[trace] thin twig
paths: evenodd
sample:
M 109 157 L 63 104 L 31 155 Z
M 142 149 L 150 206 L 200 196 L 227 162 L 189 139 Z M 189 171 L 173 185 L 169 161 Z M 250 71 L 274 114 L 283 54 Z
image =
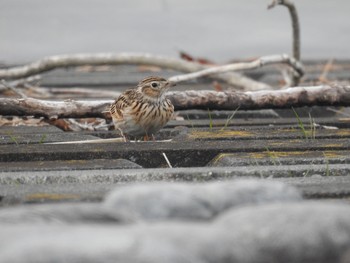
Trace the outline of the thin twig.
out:
M 327 76 L 333 65 L 334 59 L 332 58 L 330 59 L 329 59 L 324 67 L 322 72 L 319 78 L 319 81 L 325 83 L 328 81 L 327 78 Z
M 167 163 L 169 167 L 169 168 L 173 168 L 169 160 L 164 152 L 162 154 Z
M 46 144 L 91 144 L 110 143 L 120 142 L 124 143 L 125 141 L 126 140 L 122 137 L 118 137 L 116 138 L 98 139 L 87 140 L 73 141 L 69 141 L 55 142 L 43 143 Z M 152 141 L 155 142 L 169 142 L 173 140 L 158 140 L 156 141 Z M 172 167 L 170 163 L 169 160 L 167 160 L 166 156 L 165 156 L 167 163 L 168 164 L 171 169 Z M 131 140 L 127 142 L 136 143 L 140 143 L 140 141 L 135 141 Z M 149 142 L 144 142 L 147 143 Z M 164 152 L 163 155 L 164 157 Z
M 39 95 L 34 97 L 39 98 L 45 98 L 66 99 L 74 97 L 91 98 L 114 98 L 118 97 L 121 93 L 121 92 L 110 90 L 95 89 L 87 88 L 61 88 L 41 87 L 35 87 L 37 88 L 32 88 L 31 91 L 36 93 Z
M 90 140 L 72 141 L 56 142 L 44 143 L 45 144 L 89 144 L 106 143 L 123 142 L 124 142 L 124 139 L 121 137 L 119 137 L 117 138 L 98 139 Z
M 269 6 L 268 4 L 268 9 L 270 9 L 276 6 L 277 5 L 282 5 L 287 7 L 291 17 L 293 34 L 292 38 L 293 44 L 293 57 L 298 61 L 300 61 L 301 57 L 300 48 L 300 28 L 298 15 L 297 10 L 295 6 L 291 1 L 287 0 L 272 0 L 272 1 Z M 292 79 L 293 79 L 293 85 L 297 86 L 300 80 L 301 76 L 296 76 L 294 75 Z
M 28 97 L 22 92 L 18 89 L 17 88 L 16 86 L 11 83 L 4 81 L 6 80 L 1 80 L 1 84 L 3 87 L 12 91 L 16 94 L 20 96 L 23 100 L 24 99 Z
M 333 108 L 327 107 L 327 110 L 330 111 L 331 111 L 338 114 L 348 117 L 350 117 L 350 114 L 346 112 L 344 112 L 341 110 L 337 110 Z
M 293 56 L 296 60 L 300 61 L 300 28 L 298 14 L 296 8 L 294 4 L 288 0 L 272 0 L 272 1 L 269 6 L 268 4 L 268 9 L 270 9 L 276 6 L 277 5 L 282 5 L 287 7 L 291 16 L 293 33 Z

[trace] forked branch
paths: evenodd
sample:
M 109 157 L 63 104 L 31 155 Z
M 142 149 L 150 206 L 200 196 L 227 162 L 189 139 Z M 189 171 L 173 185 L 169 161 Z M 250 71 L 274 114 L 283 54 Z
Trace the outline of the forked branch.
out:
M 117 54 L 113 53 L 99 53 L 95 54 L 83 54 L 63 55 L 51 56 L 23 66 L 14 67 L 6 69 L 0 69 L 0 79 L 16 79 L 23 78 L 46 72 L 58 68 L 73 67 L 85 65 L 91 65 L 95 66 L 100 65 L 144 65 L 157 66 L 166 69 L 170 69 L 187 73 L 196 72 L 210 67 L 210 66 L 175 58 L 171 58 L 144 53 L 121 53 Z M 222 81 L 236 87 L 246 90 L 258 90 L 271 88 L 269 85 L 255 81 L 251 79 L 236 73 L 232 72 L 226 74 L 211 76 L 211 78 Z
M 293 56 L 296 60 L 300 61 L 300 28 L 298 14 L 295 5 L 291 1 L 287 0 L 272 0 L 272 1 L 268 7 L 270 9 L 276 6 L 277 5 L 282 5 L 287 7 L 289 11 L 291 17 L 293 34 Z
M 295 6 L 291 1 L 287 0 L 272 0 L 272 1 L 268 7 L 269 10 L 277 5 L 282 5 L 288 8 L 290 15 L 292 23 L 292 28 L 293 34 L 292 36 L 293 56 L 295 60 L 300 61 L 301 57 L 300 52 L 300 28 L 298 15 L 297 10 Z M 300 80 L 301 76 L 293 75 L 292 78 L 292 85 L 298 85 L 298 84 Z
M 277 55 L 265 56 L 251 62 L 247 62 L 237 63 L 220 66 L 213 67 L 201 70 L 201 71 L 191 73 L 182 75 L 174 76 L 168 79 L 174 82 L 181 82 L 199 78 L 207 76 L 211 76 L 215 74 L 224 73 L 232 71 L 257 69 L 266 65 L 279 64 L 285 64 L 289 66 L 293 71 L 296 76 L 300 77 L 304 74 L 304 70 L 302 64 L 298 61 L 292 58 L 285 54 L 281 55 Z
M 249 70 L 259 68 L 265 65 L 278 64 L 286 64 L 291 68 L 295 75 L 299 77 L 304 74 L 303 67 L 299 62 L 285 54 L 281 55 L 275 55 L 262 57 L 254 61 L 250 62 L 237 63 L 213 67 L 177 59 L 151 55 L 147 54 L 128 54 L 130 53 L 114 54 L 107 53 L 105 54 L 88 54 L 57 56 L 52 56 L 24 66 L 0 70 L 0 78 L 21 78 L 40 73 L 59 67 L 78 66 L 87 64 L 96 65 L 106 64 L 110 65 L 127 64 L 144 64 L 158 66 L 183 72 L 189 72 L 191 73 L 170 77 L 173 82 L 179 82 L 196 79 L 202 77 L 207 77 L 222 80 L 230 84 L 249 90 L 253 90 L 272 89 L 266 84 L 257 82 L 245 77 L 238 75 L 232 71 L 238 71 Z

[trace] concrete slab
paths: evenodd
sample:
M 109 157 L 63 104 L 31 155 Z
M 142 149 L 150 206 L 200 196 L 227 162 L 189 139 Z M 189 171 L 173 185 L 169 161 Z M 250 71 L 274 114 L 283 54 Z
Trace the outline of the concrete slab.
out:
M 296 177 L 295 182 L 301 181 L 306 177 L 311 177 L 310 182 L 313 180 L 317 181 L 322 176 L 334 178 L 334 183 L 339 178 L 344 178 L 344 185 L 341 189 L 350 189 L 350 185 L 346 183 L 350 178 L 346 177 L 350 172 L 350 164 L 340 164 L 318 165 L 303 164 L 296 166 L 278 166 L 272 165 L 244 167 L 205 167 L 183 168 L 177 168 L 169 169 L 165 168 L 149 169 L 110 169 L 98 170 L 46 171 L 24 172 L 0 172 L 0 186 L 3 190 L 10 186 L 16 187 L 28 185 L 54 185 L 59 184 L 64 188 L 64 184 L 81 184 L 82 190 L 85 184 L 106 184 L 127 183 L 151 181 L 186 181 L 195 182 L 230 179 L 238 177 L 278 178 L 289 178 Z
M 295 139 L 289 140 L 280 139 L 276 140 L 254 140 L 232 141 L 209 141 L 149 142 L 106 143 L 86 144 L 64 144 L 58 145 L 54 144 L 22 145 L 18 146 L 6 145 L 0 145 L 0 162 L 8 162 L 56 160 L 69 160 L 116 159 L 120 158 L 129 160 L 147 168 L 156 167 L 169 167 L 166 162 L 162 153 L 165 153 L 170 162 L 174 167 L 203 166 L 205 165 L 220 153 L 231 152 L 259 152 L 268 150 L 273 151 L 301 151 L 312 150 L 317 151 L 348 150 L 350 147 L 350 140 L 344 139 L 305 140 Z
M 0 195 L 0 206 L 10 206 L 23 203 L 34 203 L 101 202 L 109 191 L 127 183 L 130 184 L 157 180 L 172 181 L 198 181 L 235 179 L 252 175 L 257 176 L 260 169 L 262 175 L 274 174 L 273 170 L 269 174 L 267 170 L 258 168 L 247 171 L 241 168 L 229 170 L 227 167 L 223 169 L 218 169 L 202 170 L 196 173 L 194 169 L 182 170 L 176 169 L 172 173 L 168 170 L 148 172 L 148 171 L 139 171 L 138 173 L 134 170 L 122 172 L 120 170 L 117 175 L 116 171 L 79 171 L 69 172 L 70 177 L 64 179 L 61 172 L 49 172 L 47 181 L 43 180 L 44 173 L 32 172 L 33 173 L 8 174 L 11 178 L 6 181 L 3 174 L 1 174 Z M 321 176 L 322 171 L 318 170 L 310 171 L 308 176 L 294 178 L 288 177 L 269 178 L 263 180 L 277 180 L 295 187 L 300 190 L 305 198 L 318 199 L 329 198 L 333 199 L 336 198 L 350 201 L 350 184 L 349 167 L 345 167 L 347 174 L 340 176 Z M 161 177 L 161 173 L 167 173 Z M 24 183 L 24 175 L 27 179 Z M 307 167 L 303 166 L 305 172 Z M 338 171 L 342 169 L 338 166 Z M 284 171 L 286 177 L 288 173 Z M 232 170 L 238 170 L 236 173 Z M 301 173 L 302 169 L 297 172 Z M 314 172 L 313 176 L 310 172 Z
M 32 171 L 41 171 L 62 170 L 66 170 L 68 171 L 73 170 L 104 169 L 138 169 L 143 167 L 131 161 L 123 159 L 95 159 L 91 160 L 72 160 L 40 161 L 16 162 L 0 162 L 1 172 Z
M 212 161 L 208 163 L 208 166 L 215 167 L 225 167 L 229 166 L 233 167 L 242 166 L 273 165 L 278 166 L 287 166 L 303 164 L 324 165 L 338 163 L 338 164 L 350 162 L 350 151 L 269 151 L 267 150 L 263 152 L 252 152 L 248 153 L 244 152 L 238 153 L 222 153 L 215 157 Z

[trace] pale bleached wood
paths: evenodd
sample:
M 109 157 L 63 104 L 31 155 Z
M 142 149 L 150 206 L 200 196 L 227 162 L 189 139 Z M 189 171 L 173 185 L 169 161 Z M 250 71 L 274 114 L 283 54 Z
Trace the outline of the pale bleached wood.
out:
M 88 54 L 75 54 L 50 56 L 28 64 L 21 66 L 14 67 L 6 69 L 0 69 L 0 79 L 16 79 L 23 78 L 46 72 L 58 68 L 73 67 L 85 65 L 147 65 L 160 67 L 166 69 L 170 69 L 187 73 L 199 71 L 210 67 L 210 66 L 175 58 L 167 57 L 145 53 L 98 53 Z M 210 76 L 210 78 L 222 81 L 241 89 L 248 90 L 252 90 L 271 89 L 269 85 L 256 81 L 237 73 L 232 72 L 214 76 Z
M 301 59 L 300 44 L 300 28 L 298 14 L 297 10 L 293 2 L 292 2 L 288 0 L 272 0 L 272 2 L 268 5 L 268 9 L 270 9 L 276 6 L 277 5 L 281 5 L 285 6 L 288 10 L 289 11 L 292 23 L 292 30 L 293 34 L 292 36 L 293 58 L 298 61 L 302 60 Z M 298 85 L 300 80 L 301 76 L 291 74 L 291 82 L 294 86 Z
M 350 106 L 350 86 L 334 85 L 320 85 L 322 86 L 302 87 L 295 87 L 281 90 L 269 91 L 236 92 L 228 91 L 223 92 L 207 91 L 197 91 L 191 90 L 183 92 L 168 92 L 167 96 L 173 103 L 176 110 L 195 109 L 230 110 L 234 110 L 238 108 L 244 110 L 274 108 L 285 108 L 317 105 L 330 106 Z M 0 115 L 29 116 L 34 116 L 50 118 L 60 118 L 109 117 L 106 111 L 113 100 L 108 100 L 76 101 L 72 100 L 60 101 L 49 101 L 30 98 L 0 98 Z
M 284 64 L 289 66 L 294 72 L 294 74 L 300 77 L 304 74 L 303 66 L 300 62 L 290 57 L 286 53 L 281 55 L 274 55 L 266 56 L 262 57 L 250 62 L 235 63 L 221 66 L 216 66 L 192 73 L 175 76 L 169 78 L 169 80 L 176 83 L 190 80 L 195 79 L 202 77 L 206 77 L 211 76 L 217 74 L 235 71 L 250 70 L 260 68 L 267 65 Z

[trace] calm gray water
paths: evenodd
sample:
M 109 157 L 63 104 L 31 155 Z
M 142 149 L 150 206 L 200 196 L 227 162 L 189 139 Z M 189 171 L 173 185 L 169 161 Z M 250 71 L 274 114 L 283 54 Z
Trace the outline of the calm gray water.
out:
M 269 2 L 262 0 L 220 0 L 216 1 L 202 0 L 84 0 L 63 0 L 57 1 L 35 0 L 0 0 L 0 62 L 21 62 L 34 60 L 48 55 L 83 52 L 148 52 L 176 57 L 180 49 L 196 56 L 206 57 L 220 62 L 234 58 L 244 58 L 277 53 L 291 53 L 291 36 L 290 19 L 286 9 L 280 6 L 268 11 L 266 7 Z M 302 58 L 350 58 L 350 0 L 295 0 L 301 20 L 302 34 Z

